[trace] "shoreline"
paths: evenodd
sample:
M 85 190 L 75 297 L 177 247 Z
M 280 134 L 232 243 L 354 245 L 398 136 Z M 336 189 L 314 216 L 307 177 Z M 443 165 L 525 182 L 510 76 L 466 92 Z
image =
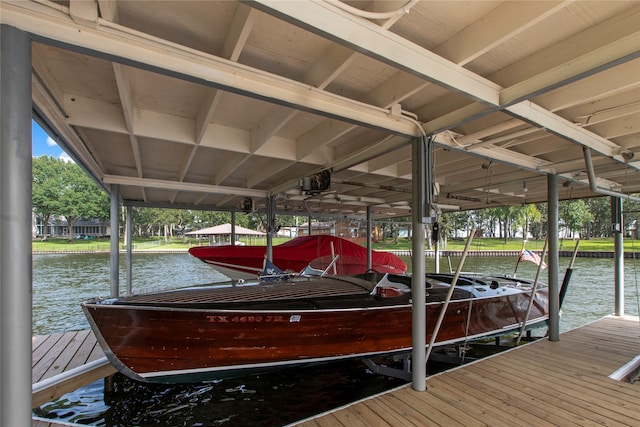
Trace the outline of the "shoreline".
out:
M 521 251 L 515 250 L 477 250 L 466 253 L 468 257 L 517 257 Z M 62 250 L 60 251 L 32 251 L 32 255 L 78 254 L 93 254 L 110 253 L 110 250 Z M 578 251 L 576 256 L 582 258 L 614 258 L 616 254 L 612 251 Z M 147 249 L 132 250 L 132 253 L 141 254 L 141 253 L 156 254 L 177 254 L 188 253 L 188 248 L 183 249 Z M 462 256 L 463 250 L 440 250 L 440 257 L 458 257 Z M 377 250 L 381 252 L 389 252 L 399 256 L 411 256 L 412 250 Z M 640 259 L 640 255 L 633 252 L 624 252 L 624 259 Z M 573 256 L 573 251 L 565 250 L 559 250 L 559 257 L 564 258 Z M 425 257 L 435 258 L 435 250 L 425 250 Z M 119 254 L 126 254 L 126 250 L 119 250 Z M 532 252 L 540 253 L 542 251 L 532 250 Z

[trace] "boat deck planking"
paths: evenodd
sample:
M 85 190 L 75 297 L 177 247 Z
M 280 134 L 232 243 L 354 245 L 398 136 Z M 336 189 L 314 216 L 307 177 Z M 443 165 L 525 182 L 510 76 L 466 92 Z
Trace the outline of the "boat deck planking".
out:
M 285 282 L 274 281 L 261 283 L 257 285 L 249 285 L 239 284 L 235 286 L 206 285 L 158 293 L 140 294 L 127 297 L 125 301 L 135 304 L 163 304 L 182 303 L 180 304 L 247 302 L 256 301 L 311 298 L 318 298 L 331 296 L 366 295 L 374 288 L 369 281 L 350 279 L 351 281 L 338 280 L 331 286 L 318 287 L 316 283 L 310 282 L 308 278 L 295 278 Z

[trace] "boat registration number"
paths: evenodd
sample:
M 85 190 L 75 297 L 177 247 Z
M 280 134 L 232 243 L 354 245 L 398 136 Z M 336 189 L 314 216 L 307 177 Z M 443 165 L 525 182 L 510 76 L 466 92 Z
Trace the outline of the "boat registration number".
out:
M 265 323 L 286 322 L 287 320 L 285 316 L 277 315 L 268 315 L 262 316 L 258 315 L 238 316 L 214 315 L 207 315 L 206 318 L 208 322 L 213 323 Z M 289 318 L 289 322 L 301 320 L 299 318 L 293 320 Z

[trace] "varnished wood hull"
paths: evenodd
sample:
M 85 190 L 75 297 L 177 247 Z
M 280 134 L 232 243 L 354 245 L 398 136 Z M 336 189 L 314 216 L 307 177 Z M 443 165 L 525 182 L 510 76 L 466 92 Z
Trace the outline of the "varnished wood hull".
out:
M 406 351 L 411 350 L 411 305 L 407 297 L 398 304 L 384 302 L 374 307 L 286 309 L 237 309 L 229 310 L 209 308 L 92 303 L 85 304 L 84 309 L 107 355 L 118 369 L 132 377 L 149 381 L 170 382 L 200 380 L 204 378 L 219 378 L 285 366 Z M 437 346 L 494 335 L 500 335 L 519 328 L 529 304 L 529 293 L 518 293 L 506 296 L 457 300 L 452 301 L 437 337 Z M 530 314 L 530 324 L 546 322 L 548 312 L 546 288 L 538 292 Z M 442 305 L 441 301 L 427 303 L 427 343 L 430 338 Z M 374 298 L 364 294 L 361 298 Z

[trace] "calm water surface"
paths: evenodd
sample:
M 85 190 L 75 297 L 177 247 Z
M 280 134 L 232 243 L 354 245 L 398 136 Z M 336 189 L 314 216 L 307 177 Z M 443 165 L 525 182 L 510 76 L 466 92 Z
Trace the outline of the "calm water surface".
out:
M 117 377 L 113 395 L 105 394 L 102 380 L 68 394 L 57 400 L 44 405 L 35 412 L 38 416 L 97 426 L 282 426 L 312 415 L 400 385 L 402 381 L 371 374 L 358 362 L 341 362 L 315 367 L 285 370 L 266 375 L 180 386 L 148 385 Z M 58 255 L 35 255 L 33 259 L 33 335 L 86 329 L 90 328 L 79 305 L 89 297 L 109 295 L 109 254 L 62 254 Z M 596 320 L 613 312 L 613 260 L 577 258 L 573 275 L 562 309 L 561 331 L 566 331 Z M 137 254 L 133 255 L 133 289 L 153 290 L 221 281 L 227 279 L 207 265 L 187 254 Z M 516 260 L 512 258 L 485 258 L 467 257 L 463 271 L 513 275 Z M 637 261 L 625 260 L 625 314 L 638 315 L 638 280 Z M 518 277 L 534 278 L 536 266 L 531 263 L 520 263 Z M 126 276 L 124 271 L 125 259 L 121 258 L 121 290 L 125 290 Z M 560 258 L 560 283 L 569 258 Z M 449 260 L 443 258 L 440 271 L 449 271 Z M 427 258 L 426 271 L 434 270 L 434 259 Z M 451 259 L 452 269 L 456 269 L 458 260 Z M 540 278 L 546 282 L 546 270 Z
M 83 301 L 96 296 L 110 296 L 110 255 L 106 253 L 98 254 L 73 254 L 33 255 L 33 334 L 37 335 L 68 331 L 88 329 L 89 325 L 80 307 Z M 134 253 L 132 265 L 132 290 L 156 290 L 229 280 L 209 266 L 186 253 L 168 254 Z M 122 294 L 126 291 L 125 257 L 120 256 L 120 288 Z

